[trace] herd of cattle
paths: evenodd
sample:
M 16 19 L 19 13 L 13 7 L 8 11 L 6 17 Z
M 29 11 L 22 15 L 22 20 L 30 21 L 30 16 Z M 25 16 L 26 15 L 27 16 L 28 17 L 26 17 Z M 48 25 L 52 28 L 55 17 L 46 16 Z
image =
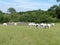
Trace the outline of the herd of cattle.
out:
M 55 23 L 47 23 L 49 24 L 45 23 L 42 23 L 38 24 L 34 23 L 30 23 L 27 25 L 32 26 L 44 28 L 48 28 L 52 27 L 56 25 Z
M 39 23 L 41 24 L 33 23 L 28 23 L 28 26 L 32 26 L 44 28 L 48 28 L 52 27 L 56 25 L 55 23 Z M 7 26 L 8 24 L 8 23 L 4 23 L 1 25 Z M 13 24 L 15 26 L 18 24 L 16 23 L 9 23 L 9 24 Z
M 8 25 L 12 25 L 16 26 L 18 24 L 16 23 L 4 23 L 1 25 L 7 26 Z

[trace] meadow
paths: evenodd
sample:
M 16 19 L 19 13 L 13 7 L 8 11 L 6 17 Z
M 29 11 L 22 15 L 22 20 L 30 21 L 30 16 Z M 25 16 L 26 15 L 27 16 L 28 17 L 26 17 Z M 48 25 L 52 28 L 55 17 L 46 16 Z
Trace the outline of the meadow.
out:
M 39 27 L 40 28 L 26 26 L 10 26 L 12 25 L 8 26 L 10 25 L 6 26 L 0 25 L 0 45 L 60 45 L 60 23 L 57 23 L 56 26 L 49 28 L 51 29 L 46 28 L 48 29 L 43 29 Z

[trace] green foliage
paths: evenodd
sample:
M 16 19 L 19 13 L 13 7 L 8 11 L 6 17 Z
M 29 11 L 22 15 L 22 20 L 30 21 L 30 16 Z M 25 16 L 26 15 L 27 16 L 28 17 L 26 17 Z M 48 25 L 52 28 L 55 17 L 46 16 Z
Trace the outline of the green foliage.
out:
M 16 13 L 16 10 L 13 8 L 9 8 L 8 11 L 8 13 L 12 13 L 10 14 L 15 13 Z
M 0 13 L 0 22 L 34 22 L 38 23 L 43 22 L 60 22 L 60 6 L 54 5 L 52 6 L 46 11 L 40 9 L 38 10 L 29 11 L 23 12 L 15 12 L 17 11 L 13 8 L 9 8 L 8 10 L 9 14 L 8 12 L 7 14 L 2 12 L 1 10 Z
M 4 12 L 0 11 L 0 23 L 4 22 L 3 21 L 3 13 Z
M 8 15 L 6 15 L 5 17 L 4 15 L 3 22 L 9 22 L 9 20 L 10 20 Z
M 56 16 L 59 20 L 60 19 L 60 6 L 56 8 Z
M 60 19 L 60 6 L 55 5 L 53 6 L 49 9 L 48 8 L 49 13 L 53 18 L 56 17 L 58 19 Z

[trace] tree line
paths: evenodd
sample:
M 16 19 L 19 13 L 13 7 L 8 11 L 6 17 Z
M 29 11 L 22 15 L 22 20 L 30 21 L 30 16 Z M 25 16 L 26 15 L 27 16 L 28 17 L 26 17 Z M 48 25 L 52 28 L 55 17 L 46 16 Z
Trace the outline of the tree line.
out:
M 7 11 L 7 13 L 2 13 L 4 12 L 0 11 L 0 23 L 7 22 L 37 22 L 35 23 L 47 22 L 47 23 L 50 22 L 60 22 L 60 6 L 56 5 L 54 5 L 49 8 L 49 9 L 45 11 L 40 9 L 36 10 L 29 11 L 21 12 L 15 12 L 17 11 L 13 8 L 9 8 Z

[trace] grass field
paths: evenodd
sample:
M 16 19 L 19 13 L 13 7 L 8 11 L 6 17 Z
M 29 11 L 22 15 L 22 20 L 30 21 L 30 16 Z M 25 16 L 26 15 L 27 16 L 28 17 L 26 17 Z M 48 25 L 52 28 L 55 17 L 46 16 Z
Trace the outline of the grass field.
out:
M 46 29 L 38 28 L 38 29 L 34 27 L 22 26 L 6 26 L 0 25 L 0 45 L 60 45 L 60 23 L 57 23 L 55 27 L 51 27 L 49 30 L 48 28 Z

